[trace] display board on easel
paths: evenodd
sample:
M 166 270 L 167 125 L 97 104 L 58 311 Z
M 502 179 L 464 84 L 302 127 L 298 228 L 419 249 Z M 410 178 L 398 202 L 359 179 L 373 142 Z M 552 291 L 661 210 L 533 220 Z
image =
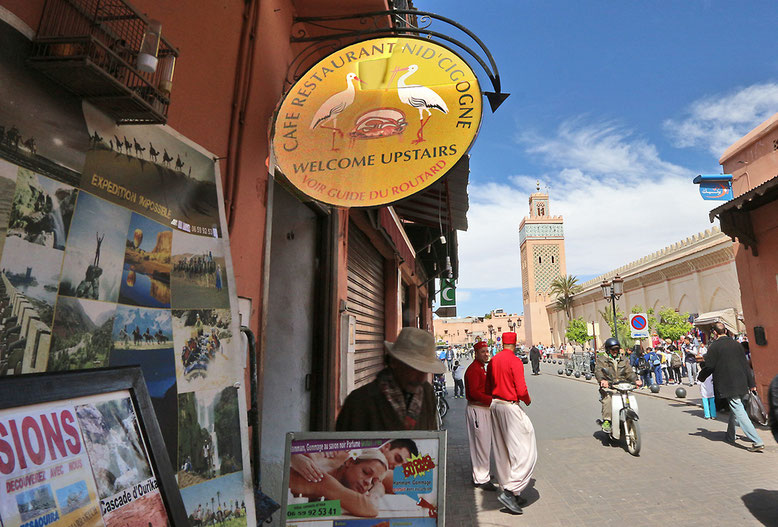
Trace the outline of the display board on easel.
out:
M 244 381 L 245 353 L 240 346 L 236 295 L 218 166 L 212 155 L 166 126 L 139 125 L 121 126 L 25 65 L 31 43 L 26 35 L 0 20 L 0 77 L 4 82 L 4 97 L 0 104 L 0 375 L 21 375 L 135 365 L 141 368 L 187 513 L 195 523 L 217 520 L 231 527 L 255 525 L 254 500 L 250 470 Z

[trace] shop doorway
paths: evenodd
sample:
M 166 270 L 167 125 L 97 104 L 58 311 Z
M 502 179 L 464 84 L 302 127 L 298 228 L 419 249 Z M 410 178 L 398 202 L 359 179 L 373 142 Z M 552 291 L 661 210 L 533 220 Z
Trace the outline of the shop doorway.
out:
M 312 405 L 319 375 L 315 357 L 317 345 L 317 321 L 321 319 L 321 307 L 317 302 L 321 217 L 277 184 L 272 181 L 272 222 L 270 226 L 269 280 L 263 354 L 264 372 L 260 389 L 262 393 L 261 426 L 261 468 L 263 491 L 280 500 L 282 489 L 285 436 L 288 431 L 310 431 L 314 409 Z

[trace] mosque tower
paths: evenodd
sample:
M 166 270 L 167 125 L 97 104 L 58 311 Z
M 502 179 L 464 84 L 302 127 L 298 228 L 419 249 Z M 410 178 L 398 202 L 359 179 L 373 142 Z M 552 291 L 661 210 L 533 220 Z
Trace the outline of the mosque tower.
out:
M 552 344 L 551 330 L 546 305 L 553 300 L 550 291 L 551 282 L 559 276 L 566 276 L 566 270 L 563 227 L 563 217 L 550 215 L 548 192 L 541 192 L 539 181 L 536 192 L 529 196 L 529 215 L 522 220 L 519 227 L 521 269 L 525 332 L 527 345 L 540 344 L 547 346 Z

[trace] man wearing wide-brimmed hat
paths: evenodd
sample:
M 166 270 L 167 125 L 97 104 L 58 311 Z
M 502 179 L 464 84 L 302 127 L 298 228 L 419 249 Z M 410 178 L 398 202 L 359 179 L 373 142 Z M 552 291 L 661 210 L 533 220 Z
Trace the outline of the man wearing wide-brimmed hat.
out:
M 380 372 L 374 381 L 351 392 L 346 399 L 336 422 L 336 430 L 345 431 L 437 430 L 436 408 L 432 386 L 426 380 L 428 373 L 444 374 L 446 370 L 445 366 L 437 357 L 434 337 L 429 332 L 416 328 L 403 328 L 394 343 L 385 342 L 387 367 Z

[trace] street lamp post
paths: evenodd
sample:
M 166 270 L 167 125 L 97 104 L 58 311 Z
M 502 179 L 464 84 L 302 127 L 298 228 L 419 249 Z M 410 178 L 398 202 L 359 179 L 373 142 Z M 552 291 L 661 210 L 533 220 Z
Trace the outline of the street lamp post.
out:
M 616 306 L 616 301 L 623 293 L 623 286 L 624 280 L 619 275 L 613 277 L 612 282 L 604 279 L 601 284 L 602 293 L 605 300 L 610 300 L 612 305 L 614 336 L 618 341 Z

